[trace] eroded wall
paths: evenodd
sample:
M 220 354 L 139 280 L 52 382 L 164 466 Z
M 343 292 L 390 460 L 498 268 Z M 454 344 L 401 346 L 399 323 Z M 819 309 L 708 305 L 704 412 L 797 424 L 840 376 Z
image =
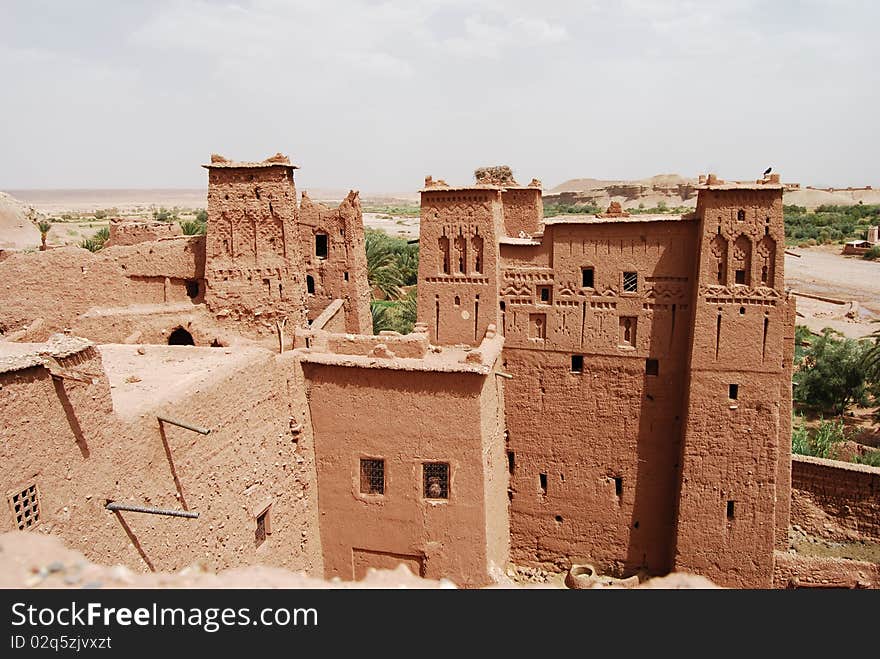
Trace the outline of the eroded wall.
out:
M 0 391 L 0 483 L 7 494 L 34 482 L 39 491 L 41 512 L 40 524 L 30 532 L 56 535 L 97 563 L 122 563 L 136 570 L 174 570 L 198 562 L 214 569 L 253 564 L 274 565 L 320 573 L 322 564 L 313 486 L 315 482 L 310 429 L 305 411 L 303 383 L 292 358 L 257 350 L 251 363 L 127 423 L 112 413 L 106 377 L 93 384 L 53 379 L 42 367 L 4 374 Z M 116 514 L 103 508 L 108 499 L 137 505 L 199 512 L 198 520 L 124 512 Z M 156 420 L 156 412 L 212 429 L 206 437 Z M 101 360 L 94 347 L 89 359 L 65 367 L 76 372 L 101 373 Z M 269 506 L 270 533 L 263 542 L 256 539 L 257 518 Z M 9 512 L 0 515 L 1 530 L 14 530 L 14 519 Z M 195 348 L 157 347 L 150 350 L 187 351 Z
M 791 493 L 791 524 L 798 526 L 808 534 L 839 541 L 850 541 L 854 539 L 880 541 L 880 469 L 868 466 L 797 455 L 792 455 Z
M 352 333 L 372 333 L 372 322 L 361 204 L 358 193 L 352 191 L 336 209 L 311 201 L 307 194 L 303 193 L 298 216 L 298 234 L 306 272 L 308 317 L 313 321 L 335 299 L 343 299 L 345 331 Z

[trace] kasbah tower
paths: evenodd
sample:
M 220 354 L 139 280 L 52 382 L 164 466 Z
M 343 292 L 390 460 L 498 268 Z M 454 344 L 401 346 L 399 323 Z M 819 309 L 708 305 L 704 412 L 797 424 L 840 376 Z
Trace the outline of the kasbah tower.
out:
M 544 218 L 539 181 L 520 187 L 507 168 L 478 169 L 476 185 L 455 188 L 429 177 L 422 192 L 418 315 L 434 345 L 479 344 L 491 324 L 504 336 L 502 370 L 513 377 L 504 381 L 511 559 L 514 563 L 563 567 L 570 561 L 587 560 L 609 574 L 664 573 L 674 570 L 700 573 L 727 587 L 769 587 L 773 584 L 774 550 L 787 547 L 790 486 L 790 410 L 794 301 L 784 292 L 782 188 L 777 174 L 752 183 L 728 184 L 711 175 L 700 179 L 696 211 L 686 215 L 628 215 L 615 204 L 599 216 Z

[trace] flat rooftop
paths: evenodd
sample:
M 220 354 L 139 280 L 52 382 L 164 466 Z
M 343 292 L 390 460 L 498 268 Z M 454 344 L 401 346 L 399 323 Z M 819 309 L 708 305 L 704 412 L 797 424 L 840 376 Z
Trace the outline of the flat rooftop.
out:
M 258 360 L 273 357 L 273 352 L 256 346 L 237 346 L 233 348 L 220 348 L 185 346 L 106 344 L 97 347 L 101 354 L 104 368 L 109 380 L 114 411 L 120 418 L 133 418 L 170 401 L 174 401 L 208 387 Z M 144 354 L 138 354 L 138 348 L 143 348 Z
M 503 345 L 503 337 L 497 335 L 493 338 L 484 340 L 478 348 L 463 345 L 438 347 L 432 346 L 423 358 L 406 358 L 402 357 L 384 358 L 371 355 L 358 355 L 329 352 L 319 352 L 308 349 L 296 349 L 297 357 L 303 362 L 331 366 L 429 372 L 464 373 L 487 375 L 491 373 Z M 480 361 L 466 361 L 470 353 L 479 353 Z
M 596 224 L 629 223 L 664 222 L 679 221 L 692 221 L 697 218 L 690 214 L 633 214 L 626 216 L 601 217 L 594 214 L 584 215 L 572 215 L 556 216 L 544 219 L 543 224 L 548 225 L 575 224 Z

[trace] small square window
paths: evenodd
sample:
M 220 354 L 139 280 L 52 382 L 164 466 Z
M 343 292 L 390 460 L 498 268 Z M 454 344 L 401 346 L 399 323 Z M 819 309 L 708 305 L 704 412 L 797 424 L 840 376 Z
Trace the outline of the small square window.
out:
M 623 272 L 623 288 L 624 292 L 637 292 L 638 288 L 638 274 L 635 272 Z
M 583 355 L 571 355 L 571 373 L 583 373 Z
M 34 482 L 21 491 L 9 495 L 8 500 L 13 516 L 15 524 L 19 530 L 26 530 L 35 526 L 40 520 L 40 510 L 39 493 Z
M 449 463 L 423 463 L 423 485 L 424 497 L 430 499 L 449 499 Z
M 384 460 L 380 459 L 360 459 L 360 492 L 364 494 L 384 494 L 384 486 L 385 482 L 384 475 Z
M 646 359 L 646 375 L 655 376 L 659 375 L 659 361 L 656 359 Z
M 261 545 L 266 539 L 271 532 L 270 519 L 270 508 L 266 508 L 263 512 L 258 515 L 256 519 L 255 542 L 257 546 Z
M 594 288 L 594 268 L 590 267 L 582 268 L 582 287 L 587 288 Z
M 549 286 L 538 286 L 537 288 L 540 302 L 548 304 L 552 302 L 552 288 Z
M 738 399 L 739 384 L 729 384 L 729 399 L 734 400 Z
M 737 221 L 741 222 L 746 220 L 746 214 L 743 209 L 739 209 L 737 213 Z
M 746 285 L 746 273 L 745 269 L 735 270 L 735 283 L 737 284 Z
M 315 255 L 319 258 L 328 258 L 328 236 L 325 234 L 319 233 L 315 235 Z

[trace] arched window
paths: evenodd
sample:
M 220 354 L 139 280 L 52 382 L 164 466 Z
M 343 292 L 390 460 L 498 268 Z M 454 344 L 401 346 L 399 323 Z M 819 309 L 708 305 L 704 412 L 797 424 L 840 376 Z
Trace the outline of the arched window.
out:
M 448 236 L 441 236 L 439 239 L 439 246 L 441 262 L 441 274 L 450 274 L 450 242 Z
M 472 246 L 474 254 L 474 272 L 482 274 L 483 272 L 483 238 L 476 234 L 472 239 Z

